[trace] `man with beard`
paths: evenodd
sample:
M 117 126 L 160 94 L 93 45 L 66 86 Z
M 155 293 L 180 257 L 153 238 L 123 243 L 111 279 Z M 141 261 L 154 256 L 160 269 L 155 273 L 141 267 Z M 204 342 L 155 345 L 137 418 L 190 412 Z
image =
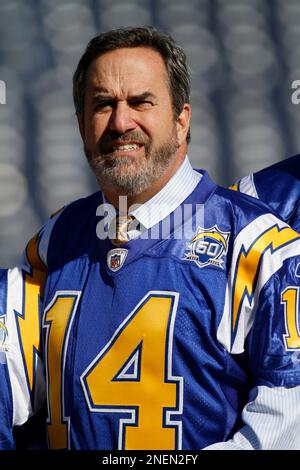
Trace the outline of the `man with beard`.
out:
M 28 244 L 23 266 L 2 273 L 0 304 L 3 326 L 2 395 L 11 383 L 7 413 L 15 425 L 22 424 L 39 404 L 47 399 L 47 431 L 49 447 L 53 449 L 267 449 L 300 448 L 300 366 L 297 357 L 300 347 L 297 267 L 299 263 L 300 236 L 257 201 L 244 195 L 216 186 L 205 171 L 193 171 L 186 155 L 190 124 L 189 81 L 185 55 L 170 36 L 149 28 L 123 28 L 99 35 L 90 42 L 74 74 L 74 102 L 86 154 L 102 191 L 70 204 L 52 217 Z M 11 444 L 4 426 L 0 424 L 3 446 Z M 43 384 L 43 364 L 46 378 Z
M 263 201 L 271 207 L 287 223 L 295 230 L 300 232 L 300 155 L 295 156 L 284 160 L 251 175 L 243 178 L 232 188 L 259 199 Z

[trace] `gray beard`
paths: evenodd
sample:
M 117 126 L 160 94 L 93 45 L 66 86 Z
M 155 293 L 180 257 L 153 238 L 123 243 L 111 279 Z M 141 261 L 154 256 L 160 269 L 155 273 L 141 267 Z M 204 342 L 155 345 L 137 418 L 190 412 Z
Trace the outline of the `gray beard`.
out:
M 146 161 L 144 165 L 135 157 L 111 157 L 111 154 L 93 156 L 85 147 L 85 153 L 90 166 L 94 173 L 101 188 L 109 186 L 115 188 L 124 195 L 133 196 L 137 195 L 148 189 L 153 183 L 162 177 L 166 169 L 175 158 L 178 147 L 175 131 L 171 138 L 157 149 L 153 150 L 149 144 L 145 144 L 145 149 Z

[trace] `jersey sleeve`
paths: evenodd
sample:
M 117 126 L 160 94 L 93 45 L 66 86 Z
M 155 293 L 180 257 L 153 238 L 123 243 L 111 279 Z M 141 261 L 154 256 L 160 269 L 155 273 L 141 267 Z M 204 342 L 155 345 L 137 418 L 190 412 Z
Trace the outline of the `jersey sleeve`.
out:
M 27 267 L 38 270 L 42 272 L 47 272 L 48 264 L 48 254 L 51 236 L 56 223 L 58 219 L 64 211 L 65 207 L 51 215 L 39 231 L 39 232 L 34 235 L 28 243 L 24 252 L 22 256 L 21 265 Z
M 11 425 L 21 425 L 38 409 L 42 406 L 45 396 L 45 387 L 41 355 L 41 333 L 42 291 L 44 283 L 45 273 L 35 270 L 27 270 L 19 268 L 4 271 L 0 280 L 0 294 L 2 298 L 3 313 L 2 318 L 2 342 L 1 346 L 2 362 L 5 366 L 2 371 L 2 381 L 5 389 L 10 389 L 10 393 L 6 392 L 5 399 L 7 409 L 11 410 Z
M 41 330 L 43 306 L 43 294 L 47 277 L 48 263 L 48 252 L 52 232 L 56 222 L 63 211 L 63 208 L 49 218 L 38 233 L 29 241 L 23 254 L 20 265 L 12 269 L 0 270 L 0 449 L 14 448 L 13 427 L 22 425 L 45 404 L 46 392 L 42 358 L 41 335 Z
M 229 441 L 214 444 L 206 449 L 300 449 L 300 308 L 299 304 L 300 280 L 300 236 L 284 223 L 272 215 L 266 215 L 246 227 L 236 239 L 231 272 L 228 281 L 226 300 L 223 316 L 218 332 L 218 339 L 231 354 L 244 354 L 247 360 L 247 364 L 251 379 L 251 388 L 248 401 L 243 409 L 242 418 L 244 425 Z
M 35 236 L 28 243 L 22 257 L 20 265 L 14 269 L 0 270 L 0 449 L 7 449 L 14 448 L 15 442 L 13 431 L 14 426 L 21 426 L 45 404 L 46 392 L 42 357 L 41 336 L 41 330 L 43 306 L 43 294 L 47 277 L 48 263 L 48 252 L 52 232 L 56 222 L 63 211 L 62 209 L 50 217 Z
M 15 448 L 13 435 L 12 428 L 12 409 L 11 390 L 9 381 L 8 377 L 7 366 L 4 362 L 0 362 L 0 382 L 1 386 L 0 395 L 0 450 L 10 450 Z
M 243 178 L 230 188 L 259 199 L 265 203 L 280 216 L 279 217 L 300 233 L 300 154 L 296 156 L 283 160 L 271 166 Z
M 7 282 L 7 270 L 0 270 L 0 450 L 9 450 L 14 448 L 14 440 L 12 431 L 13 423 L 13 416 L 12 393 L 7 364 L 7 329 L 6 304 Z

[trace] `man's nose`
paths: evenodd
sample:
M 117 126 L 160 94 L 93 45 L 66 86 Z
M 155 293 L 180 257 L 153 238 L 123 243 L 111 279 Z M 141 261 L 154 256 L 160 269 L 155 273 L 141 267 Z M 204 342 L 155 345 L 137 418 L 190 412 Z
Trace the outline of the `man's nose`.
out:
M 117 131 L 120 135 L 128 131 L 135 129 L 137 125 L 132 116 L 132 111 L 127 103 L 121 102 L 123 103 L 117 103 L 111 115 L 109 124 L 110 126 L 110 130 Z

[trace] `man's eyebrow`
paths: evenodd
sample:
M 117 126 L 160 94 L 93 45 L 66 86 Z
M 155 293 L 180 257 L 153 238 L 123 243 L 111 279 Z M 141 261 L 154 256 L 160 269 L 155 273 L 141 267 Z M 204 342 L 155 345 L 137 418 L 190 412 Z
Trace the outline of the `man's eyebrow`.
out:
M 128 100 L 145 100 L 149 98 L 154 99 L 156 99 L 156 96 L 152 93 L 148 91 L 146 91 L 142 93 L 129 96 Z
M 110 95 L 108 91 L 104 89 L 98 89 L 93 95 L 93 101 L 104 99 L 103 100 L 115 101 L 117 97 Z M 152 92 L 146 91 L 139 94 L 137 94 L 129 95 L 127 99 L 129 101 L 134 101 L 150 99 L 156 99 L 156 97 Z
M 110 93 L 104 92 L 97 92 L 93 94 L 92 100 L 95 101 L 99 101 L 103 100 L 108 101 L 114 101 L 115 99 L 116 98 L 112 96 L 108 94 Z

